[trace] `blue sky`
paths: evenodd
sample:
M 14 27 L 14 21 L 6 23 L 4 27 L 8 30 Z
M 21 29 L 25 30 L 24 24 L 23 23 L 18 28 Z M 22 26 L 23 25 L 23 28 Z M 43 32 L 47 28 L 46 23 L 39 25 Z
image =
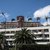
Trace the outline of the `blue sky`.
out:
M 28 17 L 33 17 L 33 13 L 37 10 L 48 5 L 50 5 L 50 0 L 0 0 L 0 11 L 3 12 L 7 13 L 9 16 L 7 20 L 9 21 L 10 19 L 15 18 L 16 20 L 16 16 L 21 15 L 25 16 L 26 19 L 26 17 L 30 18 Z M 0 21 L 4 21 L 4 17 L 0 17 Z

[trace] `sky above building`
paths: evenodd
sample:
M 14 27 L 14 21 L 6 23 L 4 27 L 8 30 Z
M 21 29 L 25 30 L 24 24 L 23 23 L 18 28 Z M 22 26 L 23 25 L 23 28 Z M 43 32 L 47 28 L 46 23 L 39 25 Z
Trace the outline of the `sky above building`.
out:
M 50 0 L 0 0 L 0 21 L 4 21 L 5 19 L 4 20 L 5 16 L 4 18 L 2 14 L 1 16 L 1 12 L 4 12 L 6 16 L 7 20 L 8 21 L 9 21 L 13 18 L 14 18 L 16 19 L 16 15 L 17 16 L 21 15 L 25 17 L 25 21 L 26 20 L 30 17 L 32 17 L 32 18 L 37 15 L 38 16 L 37 14 L 39 14 L 39 12 L 37 13 L 35 12 L 39 11 L 39 10 L 44 8 L 49 5 L 50 8 Z M 48 9 L 47 11 L 49 11 Z M 35 14 L 35 15 L 34 16 L 34 14 Z M 43 14 L 42 13 L 42 15 L 43 15 Z M 34 19 L 33 20 L 34 22 Z

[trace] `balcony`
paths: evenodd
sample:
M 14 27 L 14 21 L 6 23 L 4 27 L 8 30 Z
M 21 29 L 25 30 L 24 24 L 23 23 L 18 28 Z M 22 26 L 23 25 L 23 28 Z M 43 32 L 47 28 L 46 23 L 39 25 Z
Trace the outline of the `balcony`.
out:
M 16 35 L 12 33 L 10 34 L 3 34 L 6 36 L 12 36 Z
M 46 40 L 50 40 L 50 38 L 48 37 L 46 38 L 40 37 L 36 38 L 33 39 L 37 40 L 42 40 L 42 39 Z
M 6 41 L 14 41 L 16 39 L 11 39 L 13 38 L 9 39 L 6 39 Z
M 35 42 L 40 45 L 45 45 L 50 44 L 50 42 Z

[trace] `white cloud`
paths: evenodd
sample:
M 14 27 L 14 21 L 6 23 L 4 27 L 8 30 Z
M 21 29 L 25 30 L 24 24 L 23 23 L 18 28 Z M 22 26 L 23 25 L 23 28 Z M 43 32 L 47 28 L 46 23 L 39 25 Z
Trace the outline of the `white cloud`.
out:
M 49 20 L 42 23 L 41 24 L 45 26 L 48 25 L 50 25 L 50 19 L 47 19 Z
M 4 17 L 3 16 L 1 13 L 1 9 L 0 11 L 0 17 Z
M 46 26 L 48 23 L 49 22 L 40 23 L 43 25 Z
M 4 13 L 4 16 L 0 11 L 0 20 L 3 21 L 1 20 L 2 18 L 4 22 L 5 20 L 6 17 L 6 21 L 10 21 L 10 15 L 8 13 Z
M 45 26 L 47 25 L 50 25 L 50 22 L 42 22 L 44 23 L 40 23 Z
M 7 19 L 10 15 L 7 13 L 4 14 Z
M 28 21 L 28 19 L 26 15 L 25 17 L 25 21 Z
M 42 17 L 43 18 L 47 16 L 49 16 L 50 10 L 50 5 L 47 6 L 42 8 L 34 12 L 34 14 L 33 14 L 35 18 L 38 17 Z

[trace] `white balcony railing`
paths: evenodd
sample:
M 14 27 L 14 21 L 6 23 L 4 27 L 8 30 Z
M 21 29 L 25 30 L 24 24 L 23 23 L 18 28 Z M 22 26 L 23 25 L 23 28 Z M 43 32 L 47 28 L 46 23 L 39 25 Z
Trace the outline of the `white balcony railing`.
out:
M 50 42 L 35 42 L 38 44 L 44 44 L 42 45 L 46 44 L 44 45 L 49 44 L 50 44 Z
M 42 32 L 36 32 L 38 33 L 34 32 L 35 36 L 37 34 L 42 34 Z
M 39 34 L 42 34 L 42 32 L 37 32 L 39 33 L 33 32 L 35 33 L 31 33 L 37 35 Z M 44 32 L 44 34 L 50 34 L 50 32 Z
M 6 36 L 14 36 L 16 34 L 3 34 Z
M 46 40 L 50 40 L 49 36 L 48 38 L 38 37 L 40 38 L 33 38 L 36 40 L 42 40 L 42 39 Z
M 5 39 L 8 41 L 14 41 L 16 39 Z

